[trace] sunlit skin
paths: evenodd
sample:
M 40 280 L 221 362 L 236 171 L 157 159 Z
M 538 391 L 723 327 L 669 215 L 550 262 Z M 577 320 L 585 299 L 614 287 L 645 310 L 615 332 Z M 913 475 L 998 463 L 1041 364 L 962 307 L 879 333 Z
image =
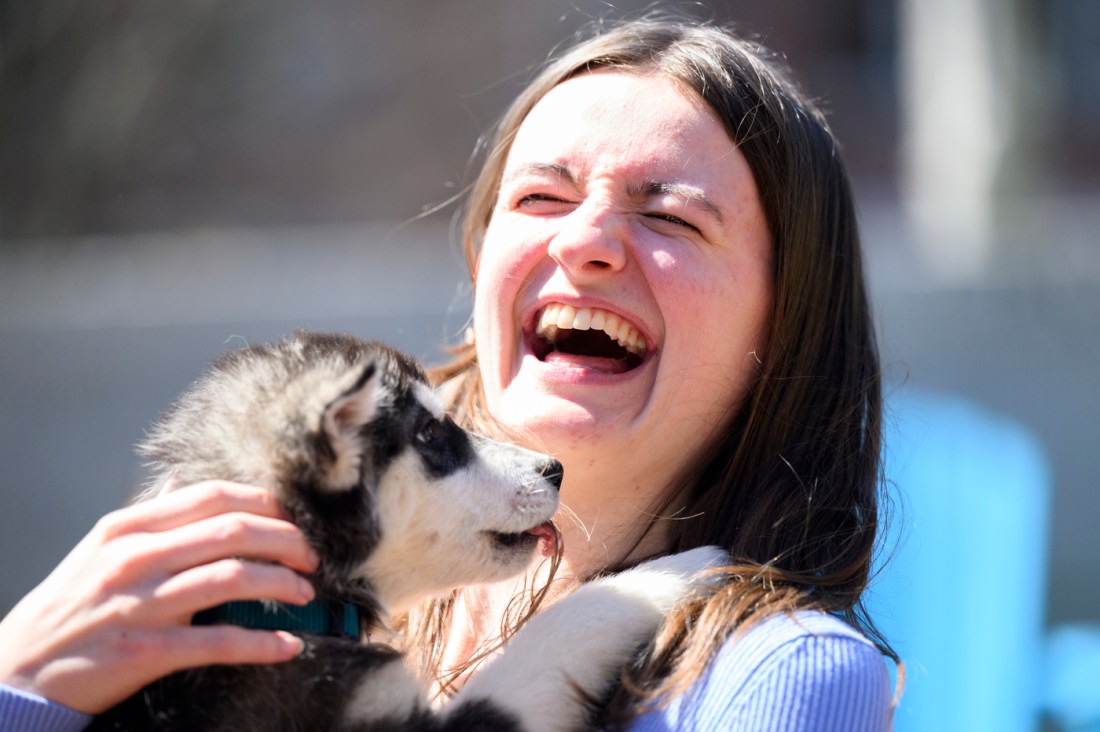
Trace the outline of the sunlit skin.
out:
M 567 564 L 581 574 L 620 560 L 651 506 L 693 453 L 742 401 L 765 347 L 764 335 L 772 298 L 772 243 L 750 167 L 711 110 L 694 93 L 663 76 L 603 70 L 576 77 L 557 86 L 538 103 L 520 127 L 506 162 L 500 192 L 480 255 L 475 300 L 477 344 L 489 409 L 497 419 L 529 436 L 532 445 L 556 455 L 566 466 L 562 498 L 576 518 L 562 517 Z M 535 320 L 549 302 L 598 309 L 628 320 L 644 340 L 644 360 L 635 368 L 616 374 L 608 360 L 564 353 L 540 354 L 533 351 Z M 658 531 L 638 552 L 663 550 Z
M 300 606 L 313 598 L 313 589 L 303 577 L 316 569 L 319 561 L 298 529 L 290 522 L 269 491 L 215 480 L 180 489 L 159 500 L 141 502 L 105 516 L 36 589 L 24 597 L 0 624 L 0 648 L 19 648 L 19 654 L 0 654 L 0 681 L 83 712 L 99 714 L 163 675 L 182 669 L 217 663 L 272 663 L 293 659 L 303 648 L 301 640 L 287 632 L 272 633 L 229 626 L 191 626 L 191 617 L 201 609 L 229 601 L 263 597 Z

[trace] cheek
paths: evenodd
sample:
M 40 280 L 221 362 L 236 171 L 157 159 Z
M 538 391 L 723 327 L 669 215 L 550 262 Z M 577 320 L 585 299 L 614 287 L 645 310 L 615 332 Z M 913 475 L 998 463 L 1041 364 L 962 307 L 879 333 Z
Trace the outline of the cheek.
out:
M 669 247 L 649 250 L 645 278 L 652 294 L 672 335 L 683 336 L 691 334 L 690 324 L 706 325 L 710 314 L 709 304 L 721 296 L 721 284 L 707 265 Z
M 518 256 L 513 258 L 511 248 L 497 226 L 491 225 L 485 236 L 480 254 L 475 282 L 473 310 L 473 323 L 477 356 L 483 380 L 490 402 L 494 401 L 501 382 L 507 378 L 508 368 L 506 354 L 512 333 L 517 329 L 513 322 L 514 305 L 517 298 L 516 283 L 521 280 L 517 267 Z
M 662 306 L 669 334 L 670 356 L 675 352 L 673 367 L 681 370 L 685 388 L 700 389 L 703 385 L 713 398 L 719 395 L 737 398 L 751 380 L 759 355 L 763 352 L 771 301 L 769 282 L 757 270 L 747 271 L 742 268 L 711 265 L 692 267 L 683 266 L 662 284 Z
M 475 279 L 474 298 L 474 325 L 479 342 L 496 331 L 496 316 L 502 310 L 501 306 L 505 300 L 503 288 L 506 281 L 501 270 L 507 267 L 507 258 L 499 251 L 495 240 L 487 234 L 480 253 Z
M 476 276 L 475 303 L 475 312 L 483 316 L 499 311 L 504 305 L 509 304 L 514 300 L 514 285 L 519 279 L 523 248 L 515 244 L 515 238 L 507 236 L 500 225 L 491 224 L 485 235 L 481 248 Z
M 536 286 L 540 276 L 540 269 L 547 261 L 544 229 L 537 226 L 522 226 L 509 221 L 506 212 L 492 221 L 484 237 L 477 270 L 474 300 L 474 323 L 479 339 L 483 336 L 510 337 L 512 332 L 520 326 L 513 319 L 524 292 Z
M 709 337 L 714 340 L 716 350 L 734 370 L 740 368 L 744 358 L 754 351 L 761 351 L 764 345 L 763 341 L 770 312 L 770 290 L 760 282 L 734 279 L 732 288 L 726 284 L 711 287 L 706 297 L 702 298 L 696 317 Z
M 679 267 L 677 254 L 668 248 L 652 248 L 649 258 L 651 263 L 651 269 L 655 272 L 657 277 L 664 279 L 675 277 Z

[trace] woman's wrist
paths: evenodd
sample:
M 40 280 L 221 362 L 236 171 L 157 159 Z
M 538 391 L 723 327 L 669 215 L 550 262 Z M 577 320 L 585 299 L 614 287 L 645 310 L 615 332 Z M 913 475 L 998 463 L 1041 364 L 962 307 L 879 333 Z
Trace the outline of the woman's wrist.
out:
M 91 715 L 82 713 L 33 693 L 0 682 L 0 732 L 76 732 L 85 728 L 91 722 Z

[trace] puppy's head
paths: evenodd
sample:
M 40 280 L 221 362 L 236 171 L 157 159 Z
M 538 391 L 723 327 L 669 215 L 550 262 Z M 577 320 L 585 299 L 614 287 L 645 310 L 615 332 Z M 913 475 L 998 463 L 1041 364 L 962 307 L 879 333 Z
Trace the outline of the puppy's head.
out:
M 556 508 L 562 466 L 548 457 L 469 434 L 444 414 L 417 363 L 383 345 L 344 336 L 301 332 L 278 343 L 236 350 L 219 359 L 154 428 L 140 450 L 152 460 L 162 478 L 175 474 L 178 486 L 214 478 L 269 487 L 318 551 L 322 565 L 313 579 L 320 594 L 364 604 L 379 604 L 392 614 L 421 599 L 465 584 L 491 582 L 522 571 L 551 532 L 547 523 Z

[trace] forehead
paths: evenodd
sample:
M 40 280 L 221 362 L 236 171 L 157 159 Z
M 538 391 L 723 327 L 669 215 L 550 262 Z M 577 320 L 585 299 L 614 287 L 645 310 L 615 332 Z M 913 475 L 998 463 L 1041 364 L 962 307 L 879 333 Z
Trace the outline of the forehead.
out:
M 442 403 L 433 389 L 428 384 L 421 382 L 416 382 L 413 387 L 414 398 L 430 413 L 437 418 L 443 417 L 444 412 Z
M 381 402 L 400 404 L 407 406 L 411 403 L 418 404 L 434 416 L 440 417 L 444 411 L 441 401 L 433 389 L 427 382 L 419 366 L 399 352 L 384 348 L 378 353 L 384 373 L 381 381 L 379 398 Z
M 574 76 L 553 88 L 534 106 L 517 131 L 506 167 L 510 169 L 531 161 L 567 163 L 583 172 L 614 161 L 621 172 L 661 176 L 672 179 L 712 172 L 728 172 L 730 158 L 742 158 L 714 112 L 701 98 L 681 84 L 665 76 L 608 70 Z

